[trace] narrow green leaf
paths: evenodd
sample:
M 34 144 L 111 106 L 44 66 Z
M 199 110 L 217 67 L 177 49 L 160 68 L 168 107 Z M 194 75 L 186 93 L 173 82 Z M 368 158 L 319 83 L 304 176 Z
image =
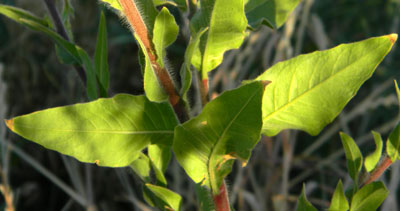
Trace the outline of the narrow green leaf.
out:
M 105 19 L 104 13 L 102 12 L 101 14 L 98 31 L 96 49 L 94 58 L 95 68 L 96 73 L 100 86 L 100 96 L 103 97 L 107 97 L 107 92 L 109 84 L 109 78 L 108 57 L 107 36 L 106 20 Z
M 186 94 L 189 89 L 192 82 L 191 66 L 191 62 L 194 52 L 195 49 L 199 47 L 200 38 L 204 33 L 207 29 L 207 28 L 201 31 L 192 37 L 186 49 L 185 54 L 184 64 L 183 64 L 180 72 L 181 76 L 181 84 L 182 82 L 181 92 L 180 92 L 184 99 L 187 100 Z
M 347 200 L 343 189 L 341 180 L 339 180 L 338 185 L 337 183 L 336 189 L 332 198 L 330 208 L 329 206 L 329 211 L 346 211 L 349 209 L 349 205 Z
M 253 28 L 258 28 L 262 23 L 274 29 L 276 29 L 283 25 L 286 20 L 291 12 L 297 7 L 301 0 L 245 0 L 246 5 L 245 8 L 246 14 L 249 24 Z
M 227 91 L 206 105 L 201 114 L 194 118 L 175 128 L 175 133 L 173 145 L 173 150 L 178 161 L 188 174 L 196 183 L 201 183 L 211 188 L 214 194 L 219 192 L 219 188 L 222 183 L 223 179 L 231 170 L 234 159 L 239 159 L 245 164 L 248 160 L 252 149 L 260 138 L 261 118 L 261 100 L 264 88 L 263 82 L 254 82 L 242 86 L 234 90 Z
M 373 182 L 367 185 L 366 185 L 357 192 L 352 198 L 350 211 L 374 211 L 378 209 L 378 208 L 382 203 L 388 194 L 389 192 L 386 188 L 384 184 L 381 182 Z
M 193 36 L 208 27 L 208 31 L 201 36 L 201 41 L 199 46 L 195 51 L 192 61 L 193 65 L 202 73 L 202 78 L 207 78 L 207 73 L 217 67 L 222 61 L 225 51 L 239 48 L 243 41 L 246 35 L 245 31 L 247 26 L 247 20 L 244 11 L 244 4 L 243 0 L 200 0 L 201 7 L 191 20 L 190 27 Z
M 381 158 L 383 146 L 383 141 L 380 134 L 374 131 L 372 131 L 376 147 L 375 151 L 371 154 L 365 158 L 364 166 L 367 171 L 367 172 L 371 172 L 376 166 Z
M 395 84 L 396 94 L 397 94 L 399 109 L 399 113 L 400 111 L 400 91 L 396 80 L 394 80 Z
M 146 188 L 151 192 L 150 198 L 154 198 L 152 200 L 154 204 L 154 205 L 163 210 L 168 210 L 179 211 L 181 206 L 182 197 L 178 194 L 164 187 L 154 185 L 150 184 L 146 184 Z
M 6 5 L 0 4 L 0 14 L 2 14 L 15 21 L 22 24 L 21 19 L 24 19 L 32 21 L 44 27 L 49 27 L 48 23 L 47 23 L 46 19 L 40 18 L 36 16 L 30 12 L 19 8 Z
M 90 100 L 94 100 L 98 98 L 98 91 L 97 82 L 96 73 L 94 69 L 93 64 L 87 53 L 81 48 L 77 46 L 76 45 L 76 49 L 79 55 L 86 72 L 86 79 L 87 77 L 86 85 L 87 95 L 89 99 Z
M 160 171 L 165 172 L 170 160 L 171 156 L 171 150 L 169 146 L 154 145 L 150 145 L 149 147 L 148 145 L 148 155 L 157 169 L 162 170 Z
M 285 129 L 298 129 L 303 130 L 312 135 L 316 135 L 329 123 L 336 117 L 348 102 L 357 92 L 361 85 L 372 75 L 378 64 L 382 61 L 384 57 L 390 50 L 397 38 L 396 34 L 383 36 L 369 39 L 363 41 L 350 44 L 344 44 L 329 50 L 316 52 L 299 56 L 283 62 L 278 63 L 259 76 L 256 80 L 267 80 L 272 82 L 266 89 L 263 99 L 263 133 L 269 136 L 273 136 Z
M 400 159 L 399 151 L 400 149 L 400 122 L 396 127 L 391 133 L 386 143 L 386 149 L 387 153 L 393 162 Z
M 6 121 L 7 126 L 14 132 L 29 140 L 37 143 L 45 147 L 76 158 L 82 162 L 96 163 L 101 166 L 118 167 L 122 167 L 130 165 L 139 155 L 141 150 L 149 144 L 159 144 L 168 146 L 172 146 L 173 134 L 173 130 L 178 122 L 171 107 L 168 103 L 157 103 L 151 102 L 144 96 L 135 96 L 124 94 L 119 94 L 112 98 L 102 99 L 87 103 L 48 109 L 30 114 L 17 117 Z
M 105 3 L 110 7 L 114 9 L 119 12 L 122 11 L 122 8 L 118 0 L 98 0 L 101 2 Z
M 362 155 L 357 145 L 353 139 L 345 133 L 341 132 L 340 135 L 345 152 L 349 174 L 353 181 L 357 184 L 358 180 L 358 176 L 361 170 L 363 159 Z
M 312 204 L 307 200 L 305 192 L 305 186 L 303 183 L 303 187 L 302 192 L 300 196 L 297 201 L 297 211 L 317 211 L 316 208 L 314 208 Z
M 176 39 L 178 35 L 179 29 L 178 25 L 176 24 L 174 16 L 171 15 L 169 11 L 166 7 L 163 7 L 162 9 L 157 16 L 155 20 L 153 32 L 153 41 L 157 56 L 157 62 L 162 66 L 160 67 L 165 67 L 164 60 L 164 59 L 166 55 L 166 47 L 167 47 L 173 43 Z

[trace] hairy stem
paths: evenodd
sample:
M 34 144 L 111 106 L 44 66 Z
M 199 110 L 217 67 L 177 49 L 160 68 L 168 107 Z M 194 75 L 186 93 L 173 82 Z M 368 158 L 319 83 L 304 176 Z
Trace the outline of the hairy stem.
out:
M 377 180 L 383 174 L 387 168 L 389 168 L 392 163 L 393 163 L 390 157 L 389 156 L 385 156 L 382 161 L 371 173 L 364 181 L 362 185 L 366 185 L 372 182 Z
M 65 40 L 70 41 L 64 25 L 61 20 L 59 13 L 54 2 L 54 0 L 44 0 L 46 6 L 48 10 L 56 28 L 57 33 L 65 39 Z M 86 76 L 84 68 L 82 66 L 74 65 L 74 69 L 75 69 L 77 73 L 84 85 L 85 87 L 86 85 Z
M 142 43 L 145 49 L 143 49 L 144 53 L 148 56 L 150 63 L 157 77 L 159 82 L 169 97 L 169 101 L 178 117 L 181 123 L 187 121 L 189 118 L 188 112 L 182 99 L 179 95 L 171 77 L 168 71 L 164 68 L 157 62 L 157 56 L 155 52 L 154 46 L 151 40 L 150 33 L 147 28 L 143 19 L 136 5 L 134 0 L 119 0 L 122 7 L 123 12 L 126 18 L 140 42 Z
M 219 193 L 219 194 L 213 196 L 213 198 L 215 206 L 215 210 L 218 211 L 230 211 L 230 208 L 228 195 L 226 185 L 224 180 L 220 188 Z

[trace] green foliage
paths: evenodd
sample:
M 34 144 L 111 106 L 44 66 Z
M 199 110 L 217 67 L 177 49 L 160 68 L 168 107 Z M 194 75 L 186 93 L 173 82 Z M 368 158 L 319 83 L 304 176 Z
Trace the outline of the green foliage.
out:
M 278 63 L 259 76 L 256 80 L 267 80 L 272 81 L 271 85 L 266 88 L 263 99 L 263 133 L 268 136 L 274 136 L 284 129 L 298 129 L 303 130 L 312 135 L 316 135 L 329 123 L 336 117 L 365 81 L 370 78 L 376 67 L 390 50 L 393 45 L 396 35 L 389 35 L 380 37 L 368 39 L 364 41 L 348 44 L 344 44 L 326 51 L 318 51 L 310 54 L 302 55 L 286 61 Z
M 261 98 L 263 93 L 264 87 L 261 82 L 254 82 L 231 91 L 227 91 L 206 105 L 200 115 L 177 127 L 176 126 L 173 146 L 173 150 L 179 162 L 189 176 L 197 183 L 201 183 L 211 188 L 215 194 L 217 193 L 224 177 L 231 171 L 233 159 L 239 159 L 245 164 L 248 160 L 252 149 L 260 138 L 261 120 Z
M 329 206 L 329 211 L 347 211 L 349 208 L 348 202 L 344 193 L 341 180 L 340 179 L 336 187 L 334 194 L 332 198 L 330 208 Z
M 170 106 L 166 103 L 156 103 L 150 102 L 145 96 L 134 96 L 125 94 L 121 94 L 109 99 L 101 99 L 88 103 L 49 109 L 18 117 L 7 121 L 7 125 L 12 131 L 49 149 L 55 150 L 64 154 L 72 156 L 83 162 L 95 163 L 100 166 L 119 167 L 127 166 L 139 156 L 139 152 L 150 144 L 158 144 L 166 146 L 172 146 L 173 130 L 177 124 L 177 120 Z
M 375 211 L 381 204 L 384 200 L 388 194 L 388 191 L 385 186 L 382 182 L 374 182 L 367 185 L 366 185 L 357 192 L 352 198 L 350 211 Z
M 398 124 L 394 130 L 391 133 L 386 143 L 386 149 L 387 153 L 392 160 L 393 162 L 400 159 L 400 151 L 399 153 L 400 147 L 400 124 Z
M 152 198 L 150 203 L 157 207 L 162 208 L 166 210 L 174 210 L 179 211 L 181 206 L 181 201 L 182 199 L 180 195 L 166 188 L 160 186 L 156 186 L 151 184 L 146 184 L 145 188 L 152 193 L 150 193 L 150 194 L 153 199 Z M 146 199 L 149 200 L 149 198 Z
M 298 197 L 297 206 L 297 211 L 317 211 L 309 201 L 307 200 L 305 192 L 305 186 L 303 183 L 303 187 L 302 192 L 299 198 Z
M 371 172 L 376 166 L 381 158 L 383 146 L 383 142 L 382 138 L 380 134 L 374 131 L 372 131 L 376 147 L 375 151 L 371 154 L 365 158 L 364 166 L 367 171 L 367 172 Z
M 258 28 L 262 23 L 272 28 L 276 29 L 283 25 L 289 15 L 300 2 L 300 0 L 245 0 L 246 6 L 245 8 L 246 14 L 249 24 L 252 28 Z
M 344 133 L 340 133 L 340 135 L 345 152 L 347 163 L 347 165 L 350 176 L 357 185 L 358 181 L 358 176 L 361 170 L 363 159 L 363 157 L 357 145 L 353 139 L 351 137 Z
M 200 0 L 201 8 L 194 16 L 191 21 L 190 26 L 192 37 L 207 28 L 209 29 L 201 36 L 200 45 L 196 49 L 192 59 L 192 63 L 201 73 L 203 78 L 208 78 L 207 73 L 217 67 L 222 61 L 224 52 L 231 49 L 239 48 L 243 41 L 246 35 L 245 31 L 247 26 L 247 20 L 244 11 L 244 5 L 243 0 L 238 0 L 234 1 L 228 0 Z
M 95 54 L 94 56 L 95 70 L 99 82 L 100 88 L 100 96 L 103 97 L 107 97 L 107 92 L 109 84 L 109 80 L 108 59 L 107 34 L 106 23 L 105 17 L 103 11 L 101 14 L 98 32 L 97 38 L 97 42 Z

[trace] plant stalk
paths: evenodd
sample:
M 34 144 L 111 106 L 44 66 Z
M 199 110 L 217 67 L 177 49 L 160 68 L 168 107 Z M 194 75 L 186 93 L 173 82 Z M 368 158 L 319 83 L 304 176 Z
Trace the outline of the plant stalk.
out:
M 385 156 L 382 161 L 371 173 L 364 181 L 366 181 L 362 183 L 363 186 L 375 181 L 380 178 L 380 177 L 390 166 L 393 163 L 390 157 L 389 156 Z
M 219 193 L 220 194 L 214 195 L 213 194 L 213 199 L 216 211 L 230 211 L 230 206 L 229 201 L 228 194 L 225 182 L 224 180 L 220 188 Z

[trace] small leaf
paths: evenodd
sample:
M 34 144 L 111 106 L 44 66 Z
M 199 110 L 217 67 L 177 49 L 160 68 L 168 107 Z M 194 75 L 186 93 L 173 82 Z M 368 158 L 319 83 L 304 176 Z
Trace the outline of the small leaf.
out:
M 333 120 L 356 93 L 361 86 L 373 73 L 376 67 L 390 50 L 397 37 L 396 34 L 383 36 L 369 39 L 363 41 L 350 44 L 343 44 L 330 50 L 320 51 L 309 54 L 302 55 L 286 61 L 278 63 L 259 76 L 256 80 L 267 80 L 273 82 L 266 88 L 263 99 L 263 133 L 269 136 L 273 136 L 285 129 L 296 129 L 303 130 L 312 135 L 316 135 L 329 123 Z
M 245 0 L 246 5 L 245 8 L 246 14 L 249 24 L 253 28 L 258 28 L 262 23 L 274 29 L 276 29 L 283 25 L 286 20 L 291 12 L 297 7 L 301 0 Z
M 170 210 L 179 211 L 181 206 L 182 197 L 178 194 L 164 187 L 154 185 L 150 184 L 146 184 L 146 188 L 153 194 L 155 194 L 153 196 L 157 198 L 157 199 L 154 204 L 159 208 L 163 209 L 164 210 Z
M 391 133 L 386 143 L 386 149 L 387 153 L 393 162 L 400 159 L 399 151 L 400 149 L 400 122 L 396 127 Z
M 87 95 L 90 101 L 94 100 L 98 98 L 98 91 L 96 74 L 94 69 L 93 64 L 87 53 L 81 48 L 77 46 L 76 48 L 81 60 L 83 65 L 85 68 L 87 81 L 86 83 Z
M 119 167 L 129 166 L 139 155 L 141 150 L 150 144 L 158 144 L 168 146 L 172 146 L 173 134 L 173 130 L 178 122 L 169 103 L 157 103 L 151 102 L 144 96 L 135 96 L 124 94 L 119 94 L 112 98 L 104 99 L 100 99 L 92 102 L 48 109 L 17 117 L 6 121 L 7 124 L 12 131 L 27 139 L 35 142 L 45 147 L 76 158 L 81 162 L 96 163 L 100 166 Z
M 341 180 L 339 180 L 338 185 L 337 183 L 336 189 L 332 198 L 331 204 L 329 208 L 329 211 L 347 211 L 349 208 L 348 202 L 344 193 Z
M 155 20 L 153 32 L 153 41 L 155 48 L 157 56 L 157 61 L 163 68 L 165 67 L 164 60 L 164 59 L 166 55 L 166 51 L 165 49 L 175 41 L 178 35 L 179 29 L 178 25 L 176 24 L 174 16 L 171 15 L 169 11 L 166 7 L 163 7 L 162 9 L 157 16 Z
M 148 148 L 148 155 L 149 157 L 152 161 L 156 168 L 160 169 L 162 171 L 160 172 L 165 172 L 170 160 L 171 156 L 171 151 L 170 147 L 163 146 L 159 145 L 150 145 Z
M 208 31 L 201 36 L 201 41 L 199 47 L 196 49 L 192 59 L 192 64 L 202 73 L 202 79 L 207 78 L 207 73 L 217 67 L 222 61 L 224 53 L 228 50 L 235 49 L 240 47 L 246 35 L 245 31 L 247 26 L 247 20 L 244 11 L 244 4 L 243 0 L 200 0 L 201 8 L 196 13 L 192 19 L 190 25 L 192 36 L 198 33 L 208 27 Z
M 396 94 L 397 94 L 399 109 L 399 113 L 400 111 L 400 91 L 396 80 L 394 80 L 395 84 Z
M 118 0 L 99 0 L 104 3 L 105 3 L 112 8 L 119 12 L 123 9 L 122 8 Z
M 240 159 L 244 164 L 248 160 L 252 149 L 260 138 L 261 116 L 261 98 L 263 93 L 264 85 L 260 82 L 255 82 L 241 86 L 236 89 L 225 92 L 205 106 L 201 114 L 194 118 L 175 128 L 175 132 L 173 146 L 173 150 L 178 161 L 188 174 L 196 183 L 201 183 L 211 188 L 214 194 L 218 193 L 224 177 L 232 170 L 233 159 Z
M 131 169 L 138 175 L 143 182 L 147 183 L 151 182 L 151 163 L 150 159 L 145 155 L 146 154 L 140 153 L 139 157 L 133 161 L 130 165 Z
M 375 151 L 371 154 L 365 158 L 364 166 L 367 171 L 367 172 L 371 172 L 375 167 L 378 163 L 381 157 L 383 146 L 383 141 L 380 134 L 374 131 L 372 131 L 376 147 Z
M 341 132 L 340 135 L 345 152 L 349 174 L 350 176 L 357 185 L 358 181 L 358 176 L 361 170 L 363 159 L 362 155 L 357 145 L 353 139 L 349 136 L 346 134 Z
M 19 8 L 0 4 L 0 14 L 2 14 L 15 21 L 22 24 L 21 19 L 29 20 L 43 26 L 44 27 L 49 27 L 49 26 L 46 20 L 42 18 L 40 18 L 36 16 L 30 12 Z
M 374 211 L 378 209 L 378 208 L 382 203 L 388 194 L 389 192 L 386 188 L 384 184 L 381 182 L 373 182 L 371 183 L 366 185 L 359 190 L 352 198 L 350 211 Z
M 109 78 L 108 57 L 107 36 L 106 20 L 105 19 L 104 13 L 102 12 L 101 14 L 98 31 L 96 49 L 94 58 L 95 68 L 96 73 L 100 86 L 100 96 L 103 97 L 107 97 L 107 92 L 109 84 Z
M 305 192 L 305 186 L 303 183 L 303 187 L 302 192 L 300 196 L 297 201 L 297 211 L 317 211 L 316 208 L 314 208 L 312 204 L 307 200 Z

